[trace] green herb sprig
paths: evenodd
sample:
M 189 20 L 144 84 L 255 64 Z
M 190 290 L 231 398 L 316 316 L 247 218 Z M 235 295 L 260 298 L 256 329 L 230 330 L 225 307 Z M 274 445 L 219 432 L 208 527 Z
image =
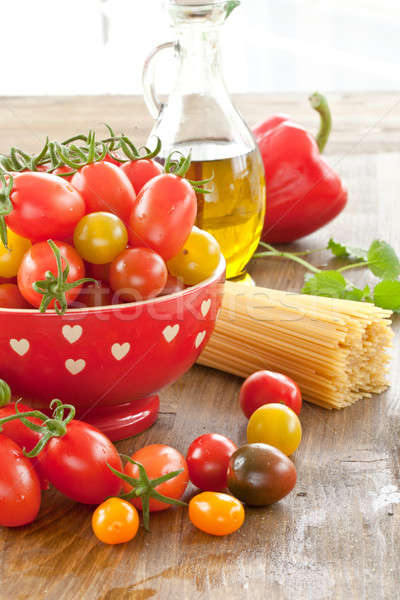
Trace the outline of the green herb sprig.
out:
M 400 261 L 394 249 L 386 241 L 377 239 L 373 241 L 367 250 L 342 244 L 331 238 L 325 248 L 294 252 L 280 251 L 265 242 L 259 242 L 264 251 L 255 253 L 254 258 L 269 257 L 277 257 L 289 259 L 303 266 L 307 271 L 301 293 L 306 294 L 373 303 L 377 306 L 400 314 Z M 328 249 L 334 257 L 349 260 L 348 264 L 336 269 L 320 269 L 303 258 L 311 253 Z M 372 290 L 368 284 L 363 288 L 358 288 L 342 274 L 354 268 L 368 268 L 371 273 L 380 280 Z

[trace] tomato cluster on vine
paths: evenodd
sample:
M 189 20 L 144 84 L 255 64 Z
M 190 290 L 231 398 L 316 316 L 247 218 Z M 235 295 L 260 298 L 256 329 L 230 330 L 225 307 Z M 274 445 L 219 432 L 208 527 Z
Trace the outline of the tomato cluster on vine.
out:
M 69 305 L 75 308 L 145 300 L 194 285 L 211 276 L 221 258 L 219 245 L 210 234 L 195 227 L 197 208 L 196 192 L 208 193 L 204 186 L 208 181 L 195 182 L 184 178 L 190 166 L 190 157 L 175 151 L 165 159 L 163 167 L 157 156 L 161 148 L 160 141 L 152 152 L 149 148 L 137 149 L 127 136 L 118 136 L 109 128 L 110 137 L 97 142 L 93 132 L 76 136 L 62 143 L 47 141 L 39 155 L 31 156 L 13 147 L 9 155 L 0 155 L 0 308 L 54 308 L 62 315 Z

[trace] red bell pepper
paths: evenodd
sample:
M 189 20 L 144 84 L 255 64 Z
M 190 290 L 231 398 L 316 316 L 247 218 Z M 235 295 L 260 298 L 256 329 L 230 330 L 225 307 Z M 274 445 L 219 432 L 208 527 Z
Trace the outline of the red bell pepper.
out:
M 271 117 L 254 128 L 253 132 L 260 149 L 265 169 L 267 189 L 267 204 L 266 217 L 262 237 L 264 241 L 272 243 L 285 243 L 294 241 L 315 231 L 329 222 L 343 210 L 347 201 L 347 192 L 336 172 L 330 167 L 321 155 L 328 138 L 331 126 L 331 115 L 325 98 L 318 92 L 310 97 L 311 106 L 320 113 L 321 121 L 320 129 L 316 139 L 301 126 L 292 122 L 289 116 L 280 114 Z

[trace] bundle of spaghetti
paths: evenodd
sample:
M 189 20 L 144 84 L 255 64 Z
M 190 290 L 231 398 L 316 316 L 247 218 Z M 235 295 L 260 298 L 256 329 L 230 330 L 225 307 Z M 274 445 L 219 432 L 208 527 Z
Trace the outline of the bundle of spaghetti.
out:
M 388 368 L 390 357 L 388 353 L 393 335 L 390 318 L 391 312 L 367 303 L 313 296 L 227 282 L 214 333 L 201 355 L 198 362 L 245 378 L 256 370 L 265 369 L 281 372 L 294 379 L 300 387 L 305 400 L 329 409 L 346 407 L 365 397 L 384 391 L 388 385 Z

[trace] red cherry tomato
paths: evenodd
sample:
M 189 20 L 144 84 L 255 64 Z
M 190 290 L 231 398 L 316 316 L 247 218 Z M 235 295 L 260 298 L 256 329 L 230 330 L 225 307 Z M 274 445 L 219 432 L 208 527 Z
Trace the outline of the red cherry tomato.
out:
M 13 441 L 4 435 L 0 435 L 0 526 L 12 527 L 16 527 L 28 524 L 35 520 L 40 508 L 41 497 L 41 493 L 39 480 L 29 460 L 24 456 L 21 448 Z
M 132 246 L 145 246 L 151 248 L 159 254 L 164 260 L 168 260 L 178 254 L 190 234 L 196 218 L 197 210 L 197 204 L 196 195 L 190 183 L 183 178 L 172 174 L 162 174 L 150 180 L 141 190 L 134 205 L 129 222 L 129 238 Z
M 113 302 L 113 295 L 111 290 L 109 284 L 98 281 L 97 284 L 93 282 L 86 283 L 81 289 L 81 291 L 76 301 L 72 305 L 73 308 L 77 308 L 90 307 L 88 308 L 110 306 Z
M 135 461 L 143 465 L 149 479 L 155 479 L 172 472 L 182 470 L 180 474 L 173 478 L 154 488 L 158 493 L 173 499 L 179 500 L 183 495 L 188 484 L 188 467 L 185 459 L 179 451 L 169 446 L 158 444 L 146 446 L 134 453 L 131 458 Z M 171 505 L 152 498 L 150 498 L 149 503 L 150 512 L 156 512 L 168 509 Z M 133 478 L 137 479 L 139 475 L 138 467 L 132 463 L 128 462 L 125 467 L 125 473 Z M 142 502 L 140 498 L 131 498 L 130 501 L 136 508 L 142 509 Z M 125 491 L 129 493 L 133 489 L 128 483 L 124 482 Z
M 157 296 L 164 289 L 167 279 L 167 269 L 165 264 L 161 257 L 155 252 L 148 248 L 134 248 L 123 251 L 111 264 L 110 271 L 110 281 L 111 287 L 120 299 L 129 302 L 148 299 Z
M 302 407 L 302 399 L 300 390 L 297 384 L 291 379 L 283 374 L 265 370 L 253 373 L 245 380 L 240 390 L 239 399 L 240 405 L 244 414 L 248 418 L 260 407 L 266 404 L 273 403 L 281 403 L 286 405 L 299 415 Z
M 118 453 L 115 447 L 107 437 L 94 427 L 82 421 L 72 420 L 67 426 L 67 433 L 61 437 L 53 437 L 46 445 L 40 456 L 40 460 L 43 471 L 53 485 L 66 496 L 78 502 L 86 504 L 100 504 L 109 496 L 117 496 L 121 487 L 121 480 L 111 472 L 107 465 L 108 464 L 118 471 L 122 471 L 122 464 Z
M 125 172 L 131 182 L 137 195 L 148 181 L 161 174 L 163 170 L 160 164 L 150 159 L 140 159 L 133 161 L 129 161 L 121 165 L 121 170 Z
M 41 434 L 28 428 L 19 420 L 15 420 L 4 424 L 2 427 L 2 433 L 14 441 L 19 446 L 29 452 L 34 448 L 41 438 Z M 49 485 L 40 463 L 40 458 L 33 458 L 28 460 L 30 460 L 39 478 L 42 489 L 48 489 Z M 16 414 L 15 403 L 11 403 L 4 406 L 0 407 L 0 419 Z M 18 405 L 18 412 L 25 413 L 31 410 L 31 408 L 19 402 Z M 29 421 L 37 425 L 41 425 L 41 421 L 33 417 L 28 417 Z
M 206 491 L 221 491 L 225 489 L 227 485 L 227 471 L 230 458 L 238 447 L 228 438 L 220 434 L 212 433 L 202 435 L 193 441 L 190 446 L 186 457 L 189 470 L 189 477 L 193 484 L 199 488 Z
M 82 167 L 72 178 L 72 184 L 81 194 L 86 204 L 86 213 L 101 212 L 110 212 L 118 216 L 123 221 L 127 223 L 136 199 L 136 195 L 131 183 L 125 173 L 118 167 L 110 162 L 100 161 Z
M 32 307 L 24 298 L 21 294 L 16 284 L 6 284 L 0 284 L 0 308 L 21 309 L 28 309 Z
M 185 289 L 185 285 L 182 279 L 180 278 L 175 277 L 169 273 L 168 272 L 167 280 L 166 284 L 160 295 L 167 295 L 176 293 L 181 291 Z
M 23 297 L 34 307 L 39 307 L 43 296 L 34 290 L 32 286 L 34 282 L 45 279 L 46 271 L 50 271 L 57 276 L 57 265 L 55 256 L 52 249 L 47 242 L 40 242 L 31 247 L 24 257 L 18 271 L 18 287 Z M 56 241 L 55 244 L 60 250 L 62 258 L 62 265 L 64 270 L 66 265 L 65 260 L 68 261 L 70 269 L 67 282 L 73 282 L 85 277 L 85 272 L 84 263 L 74 248 L 66 243 Z M 69 305 L 76 299 L 80 292 L 81 287 L 79 286 L 70 290 L 66 294 L 67 301 Z M 54 305 L 54 299 L 49 306 L 51 309 Z
M 11 201 L 13 205 L 13 211 L 5 217 L 6 222 L 10 229 L 19 235 L 33 241 L 41 241 L 49 238 L 63 240 L 71 236 L 79 220 L 85 215 L 85 204 L 81 195 L 70 183 L 55 175 L 46 173 L 34 172 L 21 172 L 13 175 L 13 186 L 11 194 Z
M 86 273 L 88 277 L 91 277 L 97 280 L 107 283 L 109 282 L 110 274 L 110 269 L 111 263 L 103 264 L 96 264 L 85 262 Z

